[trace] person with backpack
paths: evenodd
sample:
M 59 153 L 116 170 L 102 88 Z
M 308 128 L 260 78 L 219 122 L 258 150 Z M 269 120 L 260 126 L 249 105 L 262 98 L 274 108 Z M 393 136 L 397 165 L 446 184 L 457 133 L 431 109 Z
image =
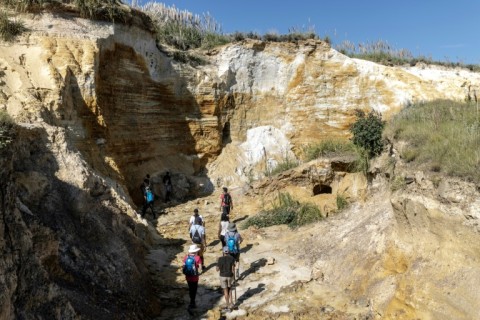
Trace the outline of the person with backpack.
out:
M 192 225 L 189 231 L 190 237 L 193 243 L 199 246 L 200 250 L 199 250 L 198 254 L 201 260 L 202 272 L 205 268 L 205 263 L 203 254 L 205 250 L 206 246 L 206 239 L 205 230 L 203 226 L 202 225 L 202 221 L 200 217 L 197 217 L 195 220 L 194 225 Z
M 196 207 L 194 210 L 194 214 L 190 217 L 188 229 L 190 230 L 190 229 L 195 222 L 196 218 L 200 218 L 202 221 L 202 225 L 205 229 L 205 223 L 203 218 L 202 215 L 199 215 L 199 211 Z
M 233 203 L 231 195 L 228 192 L 228 188 L 224 187 L 223 188 L 223 192 L 220 197 L 221 198 L 220 209 L 221 210 L 223 215 L 229 215 L 230 211 L 233 210 Z
M 222 248 L 226 246 L 225 235 L 227 231 L 229 224 L 229 219 L 228 215 L 222 214 L 219 225 L 218 232 L 218 237 L 222 244 Z
M 233 285 L 235 280 L 234 278 L 235 266 L 235 258 L 229 254 L 229 250 L 226 245 L 223 249 L 223 255 L 218 259 L 216 269 L 219 273 L 220 281 L 221 288 L 223 289 L 226 303 L 226 309 L 230 311 L 233 307 L 233 301 L 231 291 Z
M 199 274 L 198 269 L 201 263 L 201 258 L 196 254 L 201 250 L 195 243 L 189 247 L 188 253 L 183 260 L 182 271 L 186 278 L 189 290 L 189 294 L 190 302 L 188 308 L 192 309 L 196 308 L 196 302 L 195 302 L 199 279 Z
M 144 199 L 144 203 L 142 207 L 142 211 L 141 215 L 143 218 L 146 214 L 147 209 L 150 208 L 153 216 L 155 219 L 154 204 L 154 195 L 151 184 L 150 183 L 149 175 L 147 173 L 147 176 L 142 184 L 140 188 L 141 188 L 143 195 Z
M 226 244 L 229 250 L 229 254 L 234 258 L 238 267 L 237 268 L 236 272 L 238 273 L 236 275 L 238 279 L 239 277 L 239 267 L 240 249 L 240 245 L 243 240 L 241 236 L 238 232 L 237 229 L 236 224 L 231 222 L 232 223 L 229 223 L 225 237 Z
M 170 173 L 168 170 L 162 180 L 165 188 L 165 203 L 169 202 L 172 191 L 172 183 Z

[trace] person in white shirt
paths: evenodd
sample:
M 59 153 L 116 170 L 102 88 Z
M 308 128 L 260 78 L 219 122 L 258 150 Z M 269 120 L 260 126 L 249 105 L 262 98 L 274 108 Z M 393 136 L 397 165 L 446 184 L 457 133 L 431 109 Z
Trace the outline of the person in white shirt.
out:
M 219 222 L 218 237 L 222 244 L 222 248 L 226 246 L 225 234 L 226 234 L 229 224 L 229 216 L 225 214 L 222 214 L 220 224 Z
M 201 224 L 204 228 L 205 227 L 205 223 L 203 218 L 200 214 L 199 216 L 199 211 L 196 207 L 196 209 L 194 209 L 194 214 L 190 217 L 189 221 L 188 230 L 190 230 L 192 226 L 192 224 L 193 226 L 197 217 L 199 217 L 200 218 L 202 222 Z
M 206 236 L 204 226 L 203 228 L 202 223 L 203 221 L 199 218 L 201 217 L 197 217 L 194 222 L 189 231 L 190 237 L 193 243 L 198 245 L 200 247 L 200 251 L 198 253 L 201 259 L 202 265 L 202 271 L 204 271 L 205 267 L 205 263 L 203 254 L 206 248 Z

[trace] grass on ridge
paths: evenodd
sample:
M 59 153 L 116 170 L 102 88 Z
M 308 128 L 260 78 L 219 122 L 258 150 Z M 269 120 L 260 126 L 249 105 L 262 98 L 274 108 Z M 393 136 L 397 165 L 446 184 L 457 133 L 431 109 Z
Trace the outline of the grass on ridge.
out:
M 480 111 L 477 103 L 463 103 L 451 101 L 438 100 L 432 102 L 415 104 L 406 108 L 391 120 L 387 125 L 385 133 L 390 140 L 407 141 L 407 147 L 402 150 L 400 156 L 406 161 L 428 170 L 462 178 L 474 182 L 480 183 Z

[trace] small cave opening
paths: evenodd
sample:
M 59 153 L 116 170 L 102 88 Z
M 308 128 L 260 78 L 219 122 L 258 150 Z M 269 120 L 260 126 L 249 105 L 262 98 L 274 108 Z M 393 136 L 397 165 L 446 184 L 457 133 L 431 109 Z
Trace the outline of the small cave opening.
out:
M 230 125 L 231 124 L 227 121 L 224 126 L 222 132 L 222 144 L 225 145 L 231 142 Z
M 320 185 L 315 185 L 313 189 L 313 193 L 314 195 L 323 194 L 332 194 L 332 187 L 328 185 L 323 185 L 324 184 Z

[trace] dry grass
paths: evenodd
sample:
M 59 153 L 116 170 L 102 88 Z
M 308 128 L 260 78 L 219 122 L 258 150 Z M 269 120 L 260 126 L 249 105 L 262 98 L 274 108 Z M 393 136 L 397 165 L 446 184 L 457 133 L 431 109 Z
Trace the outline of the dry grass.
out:
M 403 150 L 401 154 L 402 159 L 412 164 L 432 171 L 462 178 L 469 181 L 480 182 L 480 112 L 476 103 L 462 103 L 450 101 L 435 101 L 431 102 L 413 105 L 405 109 L 388 123 L 385 134 L 391 141 L 403 140 L 407 142 L 408 147 Z

